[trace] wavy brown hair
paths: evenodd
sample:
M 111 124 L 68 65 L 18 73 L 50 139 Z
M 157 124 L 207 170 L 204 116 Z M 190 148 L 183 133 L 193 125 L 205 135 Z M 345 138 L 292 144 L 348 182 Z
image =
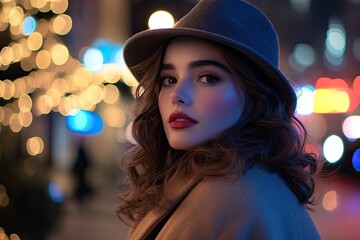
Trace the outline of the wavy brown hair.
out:
M 175 150 L 170 147 L 164 131 L 158 105 L 158 96 L 161 86 L 158 80 L 159 71 L 166 46 L 161 47 L 150 58 L 131 69 L 137 76 L 140 82 L 136 92 L 136 101 L 134 107 L 133 136 L 138 144 L 130 150 L 124 162 L 124 169 L 127 174 L 128 189 L 119 196 L 123 202 L 117 209 L 120 219 L 123 214 L 131 220 L 139 220 L 163 198 L 163 186 L 173 174 L 183 174 L 193 178 L 214 177 L 225 177 L 236 171 L 240 176 L 254 165 L 260 165 L 270 171 L 280 173 L 301 203 L 312 204 L 316 180 L 322 166 L 322 158 L 312 153 L 307 153 L 304 148 L 308 140 L 307 132 L 301 123 L 294 115 L 296 99 L 288 99 L 285 104 L 279 97 L 276 89 L 269 83 L 269 76 L 246 58 L 223 46 L 213 43 L 221 49 L 231 68 L 240 78 L 236 83 L 244 102 L 242 115 L 236 124 L 222 133 L 219 137 L 199 146 L 185 150 Z

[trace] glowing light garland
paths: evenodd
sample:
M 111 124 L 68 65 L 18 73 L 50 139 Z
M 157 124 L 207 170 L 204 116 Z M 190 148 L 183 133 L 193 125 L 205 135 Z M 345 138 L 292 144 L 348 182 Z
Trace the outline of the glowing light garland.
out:
M 0 0 L 0 31 L 9 30 L 12 42 L 0 49 L 0 71 L 6 71 L 11 64 L 19 63 L 22 69 L 30 74 L 16 79 L 0 79 L 0 98 L 4 99 L 6 103 L 0 107 L 0 123 L 5 126 L 9 126 L 13 132 L 19 132 L 23 128 L 31 125 L 34 115 L 39 116 L 54 111 L 66 116 L 76 109 L 94 111 L 97 104 L 109 98 L 109 94 L 106 95 L 107 85 L 115 83 L 121 79 L 130 87 L 135 87 L 137 83 L 128 70 L 113 64 L 106 64 L 98 71 L 94 73 L 87 70 L 81 62 L 71 56 L 67 47 L 59 37 L 68 34 L 72 27 L 72 18 L 65 13 L 68 6 L 68 0 L 43 0 L 39 1 L 27 0 L 18 1 L 12 0 Z M 36 13 L 53 11 L 54 15 L 50 20 L 35 18 Z

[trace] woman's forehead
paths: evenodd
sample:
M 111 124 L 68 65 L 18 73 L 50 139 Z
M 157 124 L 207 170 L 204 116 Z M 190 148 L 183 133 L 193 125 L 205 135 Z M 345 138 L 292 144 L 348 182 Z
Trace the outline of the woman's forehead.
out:
M 191 58 L 196 58 L 197 60 L 210 59 L 216 59 L 221 61 L 226 62 L 222 49 L 217 45 L 209 41 L 200 38 L 190 37 L 181 37 L 172 40 L 167 46 L 165 52 L 164 58 L 164 62 L 171 60 L 172 61 L 177 60 L 183 60 Z

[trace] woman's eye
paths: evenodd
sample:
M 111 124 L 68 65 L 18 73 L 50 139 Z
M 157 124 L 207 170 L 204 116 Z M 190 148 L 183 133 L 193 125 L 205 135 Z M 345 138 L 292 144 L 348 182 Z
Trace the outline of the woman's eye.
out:
M 201 76 L 199 79 L 199 82 L 206 84 L 214 84 L 220 81 L 220 78 L 216 76 L 210 75 L 203 75 L 205 76 Z
M 172 85 L 176 83 L 176 79 L 172 77 L 161 77 L 160 80 L 161 84 L 164 86 Z

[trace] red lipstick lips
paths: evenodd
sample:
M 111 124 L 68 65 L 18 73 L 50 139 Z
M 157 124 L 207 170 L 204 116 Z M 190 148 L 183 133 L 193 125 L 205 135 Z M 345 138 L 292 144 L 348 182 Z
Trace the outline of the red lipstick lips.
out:
M 176 113 L 172 113 L 169 118 L 169 120 L 168 122 L 170 127 L 176 129 L 181 129 L 190 127 L 198 123 L 198 122 L 185 114 L 180 112 Z

